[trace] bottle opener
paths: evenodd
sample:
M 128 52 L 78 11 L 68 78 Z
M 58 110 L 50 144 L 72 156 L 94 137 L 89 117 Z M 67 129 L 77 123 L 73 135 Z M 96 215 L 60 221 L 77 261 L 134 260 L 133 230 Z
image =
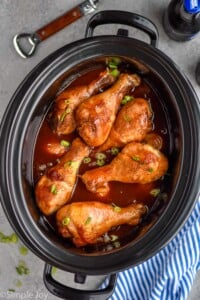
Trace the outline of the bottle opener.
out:
M 100 0 L 86 0 L 86 1 L 66 12 L 66 13 L 55 19 L 46 25 L 39 29 L 33 33 L 23 33 L 15 35 L 13 39 L 13 44 L 16 51 L 22 58 L 28 58 L 32 56 L 35 52 L 37 48 L 38 44 L 39 44 L 68 25 L 72 23 L 80 18 L 85 15 L 89 14 L 93 12 L 97 9 L 97 5 Z M 25 48 L 23 44 L 23 39 L 29 46 Z

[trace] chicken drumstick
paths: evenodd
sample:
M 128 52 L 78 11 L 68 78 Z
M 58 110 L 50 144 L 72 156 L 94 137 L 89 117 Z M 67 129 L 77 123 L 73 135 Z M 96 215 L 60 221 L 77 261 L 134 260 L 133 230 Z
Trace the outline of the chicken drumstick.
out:
M 101 72 L 97 78 L 93 80 L 90 84 L 86 85 L 78 86 L 66 89 L 57 97 L 54 104 L 53 109 L 50 114 L 50 122 L 51 126 L 57 134 L 69 134 L 75 130 L 76 126 L 74 115 L 74 111 L 77 106 L 83 101 L 96 94 L 103 88 L 107 87 L 114 83 L 117 77 L 112 76 L 108 69 Z
M 125 95 L 129 93 L 132 89 L 140 84 L 140 78 L 135 74 L 132 75 L 128 74 L 120 74 L 119 78 L 115 84 L 104 92 L 96 95 L 86 100 L 79 105 L 76 111 L 76 117 L 77 127 L 79 134 L 89 146 L 97 147 L 104 143 L 107 138 L 109 134 L 116 117 L 117 112 L 122 99 Z
M 88 190 L 94 193 L 98 193 L 99 196 L 105 196 L 109 191 L 109 187 L 108 183 L 111 181 L 118 181 L 126 183 L 139 183 L 143 184 L 151 182 L 157 180 L 165 174 L 168 168 L 168 161 L 166 157 L 158 150 L 152 147 L 151 145 L 133 142 L 126 145 L 118 155 L 113 159 L 111 163 L 102 167 L 96 168 L 85 172 L 81 177 L 82 181 L 84 182 Z
M 46 215 L 50 215 L 58 209 L 63 205 L 69 201 L 71 195 L 73 190 L 76 179 L 77 172 L 80 165 L 84 157 L 89 154 L 89 147 L 77 137 L 73 142 L 70 149 L 60 160 L 60 162 L 49 170 L 48 170 L 47 174 L 42 176 L 39 180 L 36 185 L 35 191 L 36 199 L 37 204 L 41 211 Z
M 96 243 L 103 234 L 109 231 L 112 227 L 117 226 L 124 224 L 128 224 L 133 226 L 138 224 L 141 220 L 141 218 L 146 212 L 146 206 L 142 204 L 133 204 L 126 207 L 122 208 L 99 202 L 95 201 L 87 202 L 76 202 L 66 205 L 59 210 L 56 215 L 57 224 L 59 233 L 66 238 L 71 238 L 74 244 L 78 247 L 83 246 L 88 244 L 92 244 Z
M 104 144 L 98 148 L 98 152 L 104 151 L 112 147 L 122 147 L 126 144 L 130 142 L 135 141 L 139 142 L 143 140 L 148 132 L 152 130 L 152 112 L 148 101 L 142 98 L 136 98 L 124 106 L 122 108 L 119 112 L 117 116 L 113 126 L 108 137 L 108 138 Z

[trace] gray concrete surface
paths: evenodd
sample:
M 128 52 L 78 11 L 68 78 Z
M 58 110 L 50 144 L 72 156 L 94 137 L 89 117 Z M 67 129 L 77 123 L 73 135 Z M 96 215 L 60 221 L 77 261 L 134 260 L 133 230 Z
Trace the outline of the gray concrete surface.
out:
M 32 58 L 25 60 L 19 57 L 13 48 L 12 39 L 16 33 L 27 32 L 33 32 L 54 18 L 60 15 L 80 2 L 80 0 L 0 0 L 0 26 L 1 30 L 0 37 L 0 118 L 1 119 L 8 103 L 15 90 L 29 71 L 50 53 L 64 45 L 84 37 L 84 33 L 87 21 L 90 16 L 84 17 L 39 45 L 38 50 Z M 16 295 L 12 299 L 43 299 L 53 300 L 58 299 L 48 293 L 43 284 L 42 276 L 43 268 L 43 262 L 29 251 L 22 259 L 17 248 L 21 245 L 19 241 L 17 244 L 1 244 L 0 251 L 0 300 L 11 299 L 8 289 L 15 289 Z M 126 0 L 102 0 L 98 10 L 113 9 L 131 11 L 145 16 L 151 19 L 158 27 L 160 36 L 158 48 L 171 58 L 188 77 L 200 97 L 200 89 L 195 80 L 194 74 L 196 65 L 200 59 L 200 55 L 198 50 L 200 46 L 200 38 L 198 37 L 191 41 L 186 43 L 177 43 L 168 38 L 164 32 L 162 25 L 162 15 L 169 2 L 165 0 L 153 0 L 149 1 L 145 0 L 136 1 Z M 30 269 L 30 274 L 27 276 L 18 276 L 13 268 L 18 263 L 19 259 L 25 260 Z M 9 234 L 13 232 L 1 208 L 0 211 L 0 231 Z M 188 300 L 196 300 L 200 299 L 200 276 L 197 277 Z M 134 30 L 133 35 L 141 39 L 142 35 Z M 114 27 L 115 32 L 117 27 Z

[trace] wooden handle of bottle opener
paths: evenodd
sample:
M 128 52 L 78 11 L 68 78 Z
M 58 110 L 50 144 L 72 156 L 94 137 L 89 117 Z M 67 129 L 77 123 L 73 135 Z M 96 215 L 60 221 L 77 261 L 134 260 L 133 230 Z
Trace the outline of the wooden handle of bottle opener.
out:
M 40 39 L 42 41 L 46 39 L 55 33 L 59 31 L 65 27 L 66 26 L 83 16 L 83 14 L 80 9 L 79 7 L 76 7 L 59 17 L 54 20 L 43 27 L 39 29 L 35 32 Z

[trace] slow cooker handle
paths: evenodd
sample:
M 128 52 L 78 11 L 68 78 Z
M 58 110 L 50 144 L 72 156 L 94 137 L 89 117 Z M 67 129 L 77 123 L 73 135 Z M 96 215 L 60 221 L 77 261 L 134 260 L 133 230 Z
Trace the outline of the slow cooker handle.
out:
M 91 37 L 93 36 L 93 32 L 96 26 L 102 25 L 105 24 L 119 24 L 128 25 L 139 29 L 145 32 L 150 38 L 150 44 L 155 47 L 157 46 L 159 34 L 157 28 L 154 23 L 153 23 L 147 18 L 143 16 L 133 13 L 125 11 L 113 10 L 107 10 L 105 11 L 101 11 L 92 16 L 88 22 L 86 30 L 85 37 Z
M 76 289 L 69 287 L 66 286 L 61 283 L 57 282 L 52 276 L 52 266 L 46 263 L 45 266 L 43 276 L 44 283 L 46 287 L 52 294 L 63 299 L 70 300 L 105 300 L 109 298 L 110 298 L 114 291 L 115 286 L 116 284 L 117 274 L 111 274 L 109 279 L 109 283 L 107 287 L 103 289 L 99 290 L 84 290 Z

